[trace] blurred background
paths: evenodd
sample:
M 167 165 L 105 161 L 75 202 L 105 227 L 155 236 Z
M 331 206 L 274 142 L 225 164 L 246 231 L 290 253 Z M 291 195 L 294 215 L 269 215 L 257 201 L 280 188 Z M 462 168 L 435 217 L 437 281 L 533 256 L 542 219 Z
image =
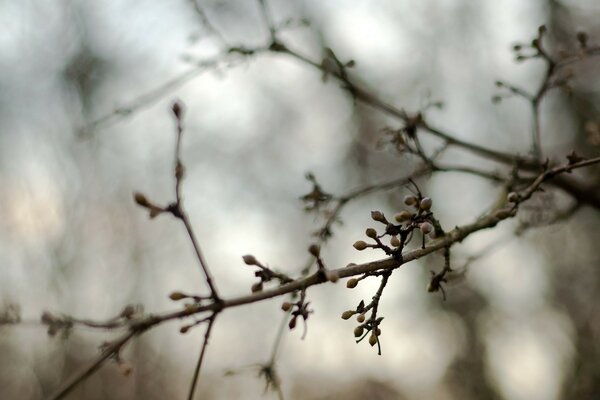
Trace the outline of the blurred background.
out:
M 312 190 L 304 175 L 311 170 L 325 191 L 336 194 L 409 174 L 417 160 L 380 145 L 383 127 L 400 128 L 401 123 L 356 102 L 332 79 L 322 83 L 320 71 L 285 55 L 265 53 L 213 63 L 229 46 L 261 46 L 269 44 L 269 31 L 256 1 L 5 1 L 0 6 L 0 220 L 0 313 L 19 308 L 23 323 L 0 326 L 0 399 L 43 399 L 98 353 L 98 346 L 116 334 L 76 327 L 68 338 L 50 337 L 38 321 L 42 311 L 108 320 L 129 304 L 141 304 L 145 312 L 163 312 L 181 307 L 167 298 L 172 291 L 207 293 L 193 251 L 181 224 L 165 215 L 152 220 L 131 199 L 135 190 L 162 204 L 173 200 L 174 121 L 168 108 L 176 97 L 186 105 L 182 158 L 188 169 L 183 189 L 186 207 L 223 297 L 249 294 L 254 271 L 240 260 L 245 253 L 291 275 L 297 275 L 308 260 L 307 248 L 323 218 L 305 212 L 300 197 Z M 583 206 L 568 221 L 514 235 L 518 223 L 544 220 L 548 211 L 573 205 L 567 195 L 547 191 L 517 218 L 475 235 L 453 248 L 453 265 L 461 267 L 473 256 L 480 256 L 464 270 L 465 279 L 447 289 L 448 301 L 425 290 L 431 270 L 440 270 L 444 259 L 437 254 L 404 266 L 393 274 L 381 300 L 383 354 L 353 338 L 354 323 L 339 316 L 376 292 L 378 282 L 370 278 L 351 291 L 342 283 L 311 288 L 307 293 L 313 309 L 304 341 L 300 329 L 284 333 L 275 360 L 285 399 L 592 399 L 600 394 L 599 211 Z M 527 154 L 532 122 L 530 110 L 522 100 L 514 97 L 493 105 L 498 78 L 536 91 L 544 71 L 541 61 L 515 63 L 511 45 L 533 39 L 540 24 L 547 24 L 549 50 L 576 49 L 575 32 L 585 29 L 592 43 L 600 43 L 600 4 L 593 0 L 537 1 L 294 1 L 265 1 L 285 44 L 319 63 L 325 46 L 333 49 L 340 60 L 355 60 L 351 78 L 391 103 L 414 113 L 433 101 L 443 101 L 445 107 L 426 109 L 427 120 L 461 138 L 509 152 Z M 259 365 L 269 361 L 283 316 L 281 298 L 225 311 L 215 326 L 201 376 L 197 399 L 249 399 L 278 398 L 258 375 Z M 127 377 L 111 362 L 71 393 L 70 399 L 185 399 L 203 336 L 202 327 L 181 336 L 178 322 L 161 325 L 130 344 L 122 355 L 134 368 Z M 558 161 L 573 148 L 586 157 L 600 151 L 599 61 L 587 60 L 575 65 L 571 95 L 555 90 L 542 106 L 542 140 L 545 154 Z M 433 198 L 433 209 L 445 228 L 470 222 L 492 205 L 501 189 L 475 176 L 447 173 L 418 181 L 422 191 Z M 382 258 L 376 251 L 357 252 L 351 246 L 372 223 L 369 211 L 398 212 L 406 187 L 364 197 L 346 206 L 322 254 L 328 267 L 336 267 Z M 443 159 L 506 173 L 506 168 L 459 151 L 448 151 Z

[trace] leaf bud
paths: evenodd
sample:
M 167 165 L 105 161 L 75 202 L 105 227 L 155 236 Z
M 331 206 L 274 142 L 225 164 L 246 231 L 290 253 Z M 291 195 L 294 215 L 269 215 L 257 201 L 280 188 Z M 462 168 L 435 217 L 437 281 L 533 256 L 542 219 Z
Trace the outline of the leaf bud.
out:
M 359 281 L 358 280 L 357 278 L 352 278 L 348 280 L 346 284 L 346 287 L 351 289 L 356 287 L 357 286 Z
M 361 240 L 357 241 L 356 241 L 353 246 L 355 249 L 361 251 L 367 248 L 368 246 L 369 245 L 365 242 Z
M 356 312 L 352 310 L 346 310 L 348 311 L 344 311 L 341 316 L 342 319 L 347 320 L 351 318 Z
M 401 246 L 401 242 L 399 238 L 395 235 L 396 236 L 392 236 L 392 238 L 390 240 L 390 245 L 394 247 L 399 247 Z
M 420 205 L 420 209 L 426 211 L 430 210 L 432 206 L 432 199 L 428 197 L 425 197 L 421 200 Z
M 286 312 L 290 310 L 293 306 L 293 304 L 289 302 L 285 302 L 281 304 L 281 309 Z
M 366 314 L 362 313 L 358 315 L 356 319 L 358 321 L 356 322 L 363 323 L 365 320 L 365 315 Z

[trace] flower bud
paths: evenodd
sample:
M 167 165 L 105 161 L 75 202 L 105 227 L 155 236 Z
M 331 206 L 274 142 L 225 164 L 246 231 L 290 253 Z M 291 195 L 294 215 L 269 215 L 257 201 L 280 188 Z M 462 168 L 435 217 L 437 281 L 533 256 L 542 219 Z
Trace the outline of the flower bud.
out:
M 515 192 L 510 192 L 507 197 L 508 202 L 513 203 L 517 203 L 519 200 L 519 195 Z
M 358 279 L 354 278 L 352 278 L 347 281 L 346 286 L 348 288 L 355 288 L 358 284 Z
M 358 321 L 356 322 L 363 323 L 365 320 L 365 315 L 366 314 L 362 313 L 358 315 L 356 319 Z
M 177 291 L 176 292 L 172 292 L 169 296 L 170 299 L 174 301 L 182 300 L 183 299 L 188 297 L 188 296 L 181 292 Z
M 375 238 L 377 237 L 377 233 L 375 229 L 371 228 L 367 228 L 365 233 L 367 237 L 371 238 Z
M 364 331 L 364 330 L 363 326 L 357 326 L 354 330 L 354 336 L 357 337 L 361 337 L 363 335 Z
M 353 246 L 355 249 L 361 251 L 367 248 L 368 246 L 369 245 L 365 242 L 361 240 L 357 241 L 356 241 Z
M 399 247 L 401 246 L 401 242 L 399 238 L 396 236 L 392 236 L 392 238 L 390 240 L 390 245 L 394 247 Z
M 369 338 L 369 343 L 372 347 L 373 346 L 378 343 L 377 334 L 376 336 L 373 332 Z
M 320 246 L 317 244 L 311 244 L 308 250 L 310 254 L 314 256 L 315 257 L 319 257 L 320 253 Z
M 422 222 L 419 227 L 420 229 L 423 234 L 427 234 L 433 231 L 433 227 L 431 223 L 427 222 Z
M 151 205 L 145 196 L 145 195 L 139 192 L 135 192 L 134 195 L 134 199 L 136 203 L 140 206 L 144 207 L 148 207 Z
M 404 204 L 408 206 L 414 206 L 417 204 L 418 200 L 415 196 L 411 195 L 408 195 L 404 197 Z
M 295 328 L 296 324 L 296 317 L 293 317 L 290 321 L 288 325 L 289 329 L 291 330 Z
M 426 211 L 430 210 L 432 206 L 432 202 L 431 198 L 427 197 L 426 197 L 422 199 L 420 203 L 420 209 Z
M 411 212 L 404 210 L 394 216 L 394 218 L 397 222 L 402 223 L 407 221 L 411 219 L 413 215 Z
M 250 265 L 257 265 L 258 263 L 256 259 L 253 255 L 245 255 L 242 257 L 245 264 Z
M 383 213 L 379 211 L 372 211 L 371 214 L 371 218 L 376 221 L 383 223 L 387 223 L 387 221 Z
M 293 304 L 289 302 L 285 302 L 281 304 L 281 309 L 286 312 L 290 310 L 293 306 Z
M 351 318 L 356 312 L 352 310 L 346 310 L 348 311 L 344 311 L 341 316 L 342 319 L 347 320 Z
M 188 332 L 190 328 L 190 326 L 188 325 L 184 326 L 183 325 L 180 329 L 180 333 L 184 334 Z

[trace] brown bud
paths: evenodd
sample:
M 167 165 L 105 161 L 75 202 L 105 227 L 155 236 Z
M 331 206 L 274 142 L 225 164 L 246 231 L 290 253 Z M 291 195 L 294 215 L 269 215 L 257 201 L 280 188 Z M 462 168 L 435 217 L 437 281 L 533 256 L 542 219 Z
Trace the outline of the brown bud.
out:
M 180 328 L 180 333 L 184 334 L 188 332 L 190 328 L 190 326 L 189 325 L 185 325 Z
M 372 346 L 374 346 L 378 341 L 377 335 L 374 333 L 372 333 L 369 338 L 369 344 Z
M 357 326 L 354 330 L 354 336 L 357 337 L 361 337 L 363 335 L 364 331 L 364 330 L 363 326 Z
M 368 246 L 369 245 L 365 242 L 361 240 L 357 241 L 353 244 L 353 247 L 357 250 L 361 251 L 367 248 Z
M 366 314 L 362 313 L 358 315 L 356 319 L 358 321 L 356 322 L 363 323 L 365 320 L 365 315 Z
M 427 234 L 433 231 L 433 227 L 431 223 L 428 222 L 424 222 L 419 225 L 419 227 L 420 229 L 423 234 Z
M 432 206 L 432 202 L 431 198 L 427 197 L 426 197 L 422 199 L 420 203 L 420 209 L 426 211 L 430 210 Z
M 394 216 L 394 218 L 397 222 L 402 223 L 411 219 L 413 215 L 411 212 L 404 210 Z
M 515 192 L 510 192 L 507 197 L 508 202 L 515 203 L 517 203 L 519 200 L 519 195 Z
M 44 311 L 41 316 L 41 322 L 44 324 L 49 324 L 53 323 L 56 319 L 56 318 L 54 315 L 47 311 Z
M 367 228 L 365 233 L 367 237 L 371 238 L 375 238 L 377 237 L 377 233 L 375 229 L 371 228 Z
M 183 113 L 183 109 L 179 101 L 176 100 L 173 104 L 172 103 L 171 109 L 174 115 L 177 119 L 181 119 L 182 113 Z
M 404 197 L 404 204 L 408 206 L 414 206 L 416 205 L 418 201 L 417 197 L 416 197 L 412 195 L 408 195 Z
M 290 310 L 293 306 L 293 304 L 289 302 L 285 302 L 281 304 L 281 309 L 286 312 Z
M 290 321 L 288 325 L 289 329 L 294 329 L 296 325 L 296 317 L 293 317 Z
M 134 195 L 134 199 L 137 204 L 143 207 L 148 207 L 151 205 L 145 196 L 145 195 L 139 192 L 135 192 Z
M 348 288 L 355 288 L 358 284 L 358 279 L 354 278 L 352 278 L 347 281 L 346 286 Z
M 341 316 L 342 319 L 347 320 L 351 318 L 356 312 L 352 310 L 346 310 L 348 311 L 344 311 Z
M 399 247 L 401 246 L 401 242 L 399 238 L 395 235 L 396 236 L 392 236 L 392 238 L 390 240 L 390 245 L 394 247 Z
M 250 265 L 257 265 L 258 263 L 256 259 L 253 255 L 245 255 L 242 257 L 245 264 Z
M 308 249 L 309 253 L 315 257 L 319 257 L 320 253 L 320 246 L 317 244 L 311 244 Z
M 371 214 L 371 218 L 376 221 L 383 223 L 387 223 L 387 221 L 383 213 L 379 211 L 372 211 Z
M 188 296 L 181 292 L 177 291 L 170 293 L 169 297 L 171 300 L 176 301 L 181 300 L 188 297 Z

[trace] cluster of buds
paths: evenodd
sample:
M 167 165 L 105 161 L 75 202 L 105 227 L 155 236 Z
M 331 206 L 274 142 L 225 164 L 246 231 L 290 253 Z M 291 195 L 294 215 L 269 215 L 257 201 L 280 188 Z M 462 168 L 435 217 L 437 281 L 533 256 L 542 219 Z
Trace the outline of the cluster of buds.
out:
M 366 307 L 364 301 L 361 301 L 355 310 L 347 310 L 342 313 L 341 318 L 345 320 L 348 320 L 355 316 L 358 325 L 354 328 L 353 334 L 358 344 L 368 336 L 369 337 L 368 342 L 371 346 L 379 345 L 379 355 L 381 351 L 379 343 L 379 338 L 381 335 L 381 330 L 379 326 L 384 318 L 382 317 L 376 317 L 375 312 L 372 312 L 370 318 L 367 319 L 366 314 L 369 310 L 372 310 L 377 304 L 379 300 L 374 298 L 373 302 Z
M 404 197 L 404 204 L 413 208 L 415 211 L 403 210 L 394 216 L 395 224 L 389 221 L 381 211 L 371 211 L 371 217 L 372 219 L 385 225 L 385 229 L 384 233 L 380 234 L 373 228 L 368 228 L 365 232 L 366 236 L 374 241 L 374 244 L 370 244 L 362 240 L 355 242 L 353 246 L 356 250 L 362 251 L 368 248 L 382 249 L 388 255 L 396 257 L 400 257 L 403 248 L 412 238 L 413 231 L 418 229 L 423 235 L 423 247 L 426 235 L 433 239 L 443 235 L 443 231 L 439 223 L 434 217 L 431 211 L 432 201 L 430 197 L 422 197 L 419 192 L 417 196 L 411 195 Z M 387 235 L 390 235 L 390 246 L 385 245 L 381 239 Z
M 519 62 L 524 61 L 528 59 L 540 57 L 546 53 L 542 47 L 542 40 L 547 31 L 546 25 L 541 25 L 538 29 L 537 36 L 528 44 L 521 43 L 517 43 L 513 45 L 512 49 L 515 53 L 515 60 Z
M 243 255 L 243 260 L 246 265 L 255 266 L 259 268 L 255 272 L 255 276 L 260 280 L 252 284 L 251 291 L 254 293 L 262 291 L 264 287 L 264 283 L 274 280 L 278 280 L 282 284 L 289 283 L 293 281 L 291 278 L 286 275 L 272 270 L 257 260 L 255 256 L 251 255 Z
M 332 195 L 323 191 L 320 185 L 317 181 L 315 175 L 309 172 L 305 176 L 308 181 L 312 183 L 312 190 L 308 193 L 300 198 L 305 204 L 305 211 L 318 211 L 321 207 L 329 202 L 333 197 Z
M 305 330 L 302 337 L 306 336 L 306 322 L 309 316 L 313 311 L 308 308 L 310 303 L 311 302 L 306 301 L 306 294 L 305 290 L 301 290 L 301 295 L 299 300 L 295 302 L 291 302 L 287 301 L 281 304 L 281 309 L 285 312 L 291 313 L 291 318 L 288 325 L 289 329 L 292 330 L 296 327 L 298 318 L 302 318 L 304 325 Z
M 53 337 L 60 333 L 64 339 L 68 338 L 74 324 L 71 318 L 64 316 L 58 316 L 51 313 L 47 311 L 42 312 L 41 320 L 42 324 L 48 326 L 47 333 L 49 336 Z

